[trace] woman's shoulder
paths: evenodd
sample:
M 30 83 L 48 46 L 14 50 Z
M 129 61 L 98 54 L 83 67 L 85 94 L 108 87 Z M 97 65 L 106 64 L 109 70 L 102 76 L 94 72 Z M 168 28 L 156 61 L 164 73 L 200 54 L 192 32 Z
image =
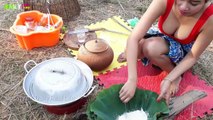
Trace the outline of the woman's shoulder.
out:
M 151 7 L 151 8 L 156 10 L 159 11 L 164 12 L 165 11 L 167 7 L 167 2 L 170 0 L 153 0 L 149 7 Z M 173 1 L 174 0 L 172 0 L 172 1 Z
M 209 38 L 206 40 L 211 40 L 212 42 L 213 38 L 213 34 L 212 33 L 213 29 L 212 25 L 213 27 L 213 13 L 207 20 L 202 29 L 200 33 L 202 34 L 202 33 L 207 37 L 205 38 Z
M 164 11 L 163 13 L 168 12 L 166 11 L 170 11 L 170 8 L 172 8 L 174 1 L 175 0 L 154 0 L 152 1 L 156 1 L 157 4 L 159 9 L 160 9 Z
M 158 2 L 160 6 L 162 6 L 166 7 L 167 3 L 171 1 L 175 1 L 173 0 L 153 0 L 153 2 Z
M 205 12 L 207 12 L 208 13 L 204 13 L 206 18 L 207 18 L 206 22 L 204 26 L 204 28 L 209 27 L 211 26 L 213 29 L 212 25 L 213 27 L 213 5 L 212 3 L 209 7 L 209 10 Z
M 212 14 L 208 19 L 206 23 L 206 26 L 211 26 L 213 29 L 213 12 Z

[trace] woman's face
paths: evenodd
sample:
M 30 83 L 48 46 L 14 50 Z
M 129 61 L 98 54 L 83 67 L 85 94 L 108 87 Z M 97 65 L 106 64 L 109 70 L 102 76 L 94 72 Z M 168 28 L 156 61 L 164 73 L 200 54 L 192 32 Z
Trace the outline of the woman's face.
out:
M 176 5 L 178 9 L 178 11 L 181 15 L 186 16 L 190 16 L 194 15 L 200 11 L 201 11 L 205 4 L 206 3 L 205 0 L 176 0 Z

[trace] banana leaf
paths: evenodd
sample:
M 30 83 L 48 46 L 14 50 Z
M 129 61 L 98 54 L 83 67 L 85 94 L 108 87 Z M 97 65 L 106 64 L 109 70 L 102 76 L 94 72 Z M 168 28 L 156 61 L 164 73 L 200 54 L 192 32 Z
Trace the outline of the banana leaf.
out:
M 162 119 L 169 114 L 169 109 L 164 99 L 159 102 L 156 101 L 158 95 L 155 93 L 151 91 L 146 90 L 136 89 L 136 92 L 134 96 L 129 102 L 125 104 L 120 100 L 119 96 L 119 92 L 123 84 L 118 84 L 120 85 L 114 85 L 107 89 L 105 89 L 98 93 L 98 94 L 95 100 L 91 100 L 88 104 L 86 113 L 87 115 L 89 120 L 116 120 L 118 116 L 122 115 L 123 113 L 137 110 L 141 110 L 141 107 L 148 115 L 148 120 L 160 120 Z

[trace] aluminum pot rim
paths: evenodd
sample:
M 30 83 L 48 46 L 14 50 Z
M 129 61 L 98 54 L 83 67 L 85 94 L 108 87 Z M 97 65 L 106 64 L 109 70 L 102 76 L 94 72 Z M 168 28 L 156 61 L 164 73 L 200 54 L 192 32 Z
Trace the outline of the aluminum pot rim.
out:
M 92 86 L 93 82 L 93 75 L 92 71 L 89 66 L 84 63 L 84 62 L 77 60 L 73 58 L 61 57 L 57 58 L 53 58 L 48 60 L 46 60 L 42 62 L 37 64 L 36 62 L 35 65 L 35 66 L 29 70 L 29 71 L 25 69 L 27 73 L 24 78 L 23 83 L 23 88 L 25 93 L 29 98 L 35 102 L 36 102 L 43 105 L 52 106 L 57 106 L 66 105 L 74 102 L 82 98 L 83 97 L 87 97 L 85 96 L 88 92 L 92 92 L 90 90 Z M 36 74 L 36 73 L 40 66 L 41 68 L 42 66 L 42 65 L 48 62 L 52 61 L 54 60 L 58 60 L 71 61 L 75 63 L 80 69 L 85 76 L 86 77 L 88 86 L 87 89 L 84 94 L 80 95 L 76 98 L 69 101 L 63 103 L 51 104 L 46 103 L 39 101 L 31 96 L 30 94 L 29 87 L 29 85 L 27 89 L 27 82 L 31 83 L 33 78 L 29 79 L 29 76 L 34 76 L 31 74 Z

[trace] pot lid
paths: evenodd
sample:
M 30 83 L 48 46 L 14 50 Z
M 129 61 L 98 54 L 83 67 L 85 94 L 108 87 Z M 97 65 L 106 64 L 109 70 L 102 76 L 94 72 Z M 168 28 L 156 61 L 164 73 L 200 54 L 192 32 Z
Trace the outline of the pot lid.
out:
M 40 68 L 35 76 L 35 85 L 36 85 L 40 88 L 38 89 L 45 91 L 43 92 L 47 92 L 47 94 L 52 96 L 58 92 L 71 91 L 75 91 L 78 86 L 80 90 L 81 88 L 80 84 L 82 83 L 83 76 L 81 72 L 81 71 L 77 65 L 71 63 L 71 62 L 62 61 L 58 60 L 60 61 L 53 61 L 48 63 L 44 65 Z
M 30 70 L 26 76 L 25 75 L 23 86 L 24 90 L 28 97 L 29 97 L 34 101 L 44 105 L 53 106 L 63 105 L 71 103 L 79 99 L 85 95 L 89 90 L 92 85 L 93 81 L 93 75 L 91 69 L 84 63 L 80 61 L 76 60 L 72 58 L 55 58 L 53 59 L 47 60 L 41 63 L 40 63 Z
M 102 40 L 98 39 L 94 40 L 92 40 L 85 43 L 85 47 L 88 51 L 96 53 L 102 52 L 107 50 L 109 46 L 104 42 Z

